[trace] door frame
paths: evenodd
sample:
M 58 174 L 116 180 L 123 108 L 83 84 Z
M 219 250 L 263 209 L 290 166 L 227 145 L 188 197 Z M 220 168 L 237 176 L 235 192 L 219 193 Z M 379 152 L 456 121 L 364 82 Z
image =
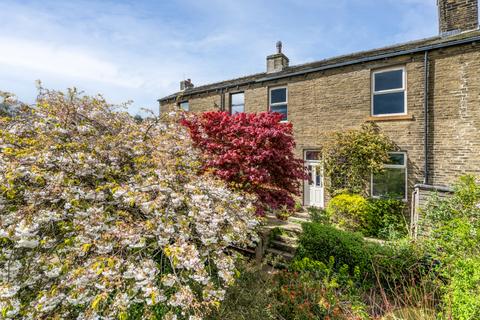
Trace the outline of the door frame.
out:
M 304 165 L 306 168 L 307 166 L 307 161 L 315 163 L 318 163 L 320 168 L 321 168 L 321 175 L 322 189 L 323 189 L 321 197 L 322 197 L 322 205 L 318 207 L 320 208 L 324 208 L 325 206 L 325 190 L 324 177 L 323 172 L 324 174 L 322 158 L 320 151 L 318 148 L 308 148 L 302 150 L 302 154 Z M 308 160 L 306 159 L 306 155 L 308 151 L 318 152 L 319 156 L 319 160 Z M 303 206 L 307 206 L 305 200 L 306 186 L 306 182 L 305 179 L 302 185 L 302 200 Z

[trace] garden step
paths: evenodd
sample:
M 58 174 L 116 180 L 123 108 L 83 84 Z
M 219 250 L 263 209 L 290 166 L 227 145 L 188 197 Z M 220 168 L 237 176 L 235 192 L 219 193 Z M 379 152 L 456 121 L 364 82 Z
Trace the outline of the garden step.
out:
M 310 221 L 311 220 L 311 216 L 309 212 L 307 211 L 303 211 L 299 212 L 296 212 L 292 215 L 293 217 L 302 218 Z
M 292 216 L 288 218 L 288 222 L 289 221 L 293 223 L 301 224 L 304 223 L 311 222 L 310 220 L 300 217 Z
M 276 250 L 280 250 L 280 251 L 294 254 L 296 252 L 297 246 L 296 244 L 292 243 L 285 242 L 278 240 L 273 240 L 269 242 L 269 248 L 275 249 Z
M 277 256 L 282 258 L 286 261 L 290 261 L 293 260 L 294 256 L 294 254 L 280 250 L 272 248 L 267 248 L 266 251 L 267 254 L 272 254 L 273 256 Z
M 265 229 L 270 230 L 277 228 L 291 233 L 298 234 L 302 232 L 302 228 L 300 224 L 296 223 L 291 223 L 283 221 L 282 222 L 281 224 L 272 225 L 268 225 L 264 227 Z

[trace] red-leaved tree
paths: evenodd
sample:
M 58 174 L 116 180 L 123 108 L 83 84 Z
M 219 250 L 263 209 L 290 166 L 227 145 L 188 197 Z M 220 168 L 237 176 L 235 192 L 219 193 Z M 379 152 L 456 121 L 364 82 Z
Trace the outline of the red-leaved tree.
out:
M 295 144 L 293 136 L 293 128 L 291 123 L 281 123 L 281 114 L 268 112 L 258 113 L 239 113 L 232 115 L 225 112 L 214 111 L 191 116 L 184 119 L 181 123 L 188 127 L 194 144 L 203 151 L 204 159 L 204 169 L 212 172 L 217 176 L 230 183 L 233 188 L 258 195 L 257 213 L 263 216 L 265 209 L 293 208 L 295 203 L 293 197 L 300 194 L 300 187 L 302 182 L 307 176 L 302 160 L 295 158 L 294 153 Z

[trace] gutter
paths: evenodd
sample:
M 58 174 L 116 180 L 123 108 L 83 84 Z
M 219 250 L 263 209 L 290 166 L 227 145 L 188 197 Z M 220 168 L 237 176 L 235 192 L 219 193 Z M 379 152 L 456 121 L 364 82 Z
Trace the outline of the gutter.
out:
M 472 43 L 480 41 L 480 36 L 476 36 L 474 37 L 428 45 L 410 49 L 403 50 L 382 54 L 374 55 L 333 64 L 321 66 L 300 71 L 278 75 L 267 76 L 256 80 L 252 80 L 228 85 L 221 85 L 204 90 L 197 91 L 193 91 L 192 94 L 204 93 L 206 92 L 217 91 L 221 89 L 226 89 L 246 85 L 281 79 L 308 74 L 320 71 L 322 71 L 347 66 L 380 60 L 405 55 L 412 54 L 460 45 Z M 171 99 L 175 99 L 175 97 L 169 97 L 167 98 L 158 99 L 157 101 L 167 101 Z

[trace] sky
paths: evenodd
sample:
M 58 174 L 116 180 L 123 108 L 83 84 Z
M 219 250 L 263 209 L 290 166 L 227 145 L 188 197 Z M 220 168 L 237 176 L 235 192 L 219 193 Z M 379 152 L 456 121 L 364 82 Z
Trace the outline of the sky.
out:
M 158 99 L 179 90 L 179 81 L 190 77 L 196 86 L 265 71 L 265 57 L 275 52 L 275 43 L 280 39 L 283 43 L 283 52 L 289 57 L 291 66 L 340 55 L 438 35 L 438 27 L 436 0 L 181 0 L 117 0 L 0 0 L 0 90 L 15 93 L 22 101 L 33 103 L 37 93 L 35 81 L 40 79 L 45 88 L 59 90 L 75 87 L 90 95 L 101 93 L 112 103 L 133 101 L 128 110 L 131 114 L 143 114 L 140 108 L 146 108 L 158 113 Z

